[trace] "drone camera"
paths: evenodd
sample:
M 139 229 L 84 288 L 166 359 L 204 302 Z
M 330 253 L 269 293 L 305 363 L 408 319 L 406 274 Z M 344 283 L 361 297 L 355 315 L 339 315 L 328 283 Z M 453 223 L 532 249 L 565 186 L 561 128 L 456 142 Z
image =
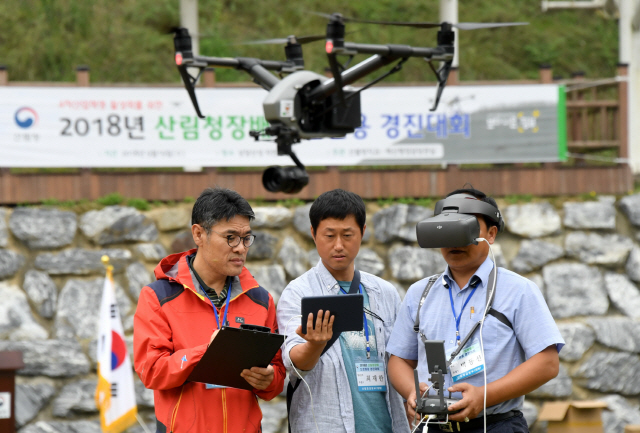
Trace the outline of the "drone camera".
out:
M 264 171 L 263 174 L 262 181 L 264 188 L 271 192 L 283 192 L 289 194 L 293 194 L 301 191 L 309 182 L 309 176 L 305 170 L 296 166 L 285 167 L 277 166 L 271 166 Z

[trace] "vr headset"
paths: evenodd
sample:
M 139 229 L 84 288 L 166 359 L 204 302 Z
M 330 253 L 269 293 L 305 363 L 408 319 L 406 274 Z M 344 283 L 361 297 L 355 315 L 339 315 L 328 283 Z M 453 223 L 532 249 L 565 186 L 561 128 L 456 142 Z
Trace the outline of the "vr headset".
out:
M 455 194 L 437 202 L 435 207 L 434 216 L 418 223 L 416 227 L 418 245 L 423 248 L 437 248 L 462 247 L 473 244 L 477 246 L 480 232 L 480 227 L 475 215 L 485 216 L 498 225 L 498 232 L 502 232 L 504 228 L 504 219 L 497 208 L 468 194 Z

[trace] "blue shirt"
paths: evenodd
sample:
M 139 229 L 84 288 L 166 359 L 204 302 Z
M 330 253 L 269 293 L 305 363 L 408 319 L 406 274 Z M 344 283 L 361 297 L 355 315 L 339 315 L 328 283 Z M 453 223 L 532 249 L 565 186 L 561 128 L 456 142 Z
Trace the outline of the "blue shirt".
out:
M 487 316 L 482 333 L 488 384 L 503 377 L 523 362 L 551 345 L 556 345 L 558 353 L 565 343 L 540 291 L 534 283 L 524 277 L 499 267 L 493 308 L 506 316 L 513 326 L 513 330 L 492 316 Z M 452 310 L 449 294 L 451 289 L 456 314 L 460 314 L 463 305 L 473 288 L 468 284 L 461 289 L 452 278 L 448 266 L 446 271 L 433 285 L 420 311 L 420 330 L 428 340 L 444 340 L 447 353 L 456 347 L 456 324 Z M 418 304 L 429 279 L 425 278 L 412 285 L 405 296 L 386 351 L 403 359 L 418 360 L 419 381 L 428 383 L 429 375 L 425 350 L 418 333 L 413 330 Z M 494 264 L 488 257 L 474 274 L 480 279 L 475 293 L 462 312 L 459 328 L 462 341 L 474 324 L 479 321 L 484 313 L 490 272 Z M 523 407 L 524 395 L 487 408 L 487 414 L 502 413 Z M 479 373 L 462 381 L 475 386 L 484 386 L 484 373 Z M 481 337 L 479 327 L 466 347 Z M 445 389 L 452 385 L 451 374 L 446 374 L 445 379 Z M 461 393 L 453 393 L 453 398 L 462 398 Z
M 356 433 L 388 433 L 392 431 L 391 419 L 388 411 L 384 392 L 359 392 L 355 364 L 357 360 L 366 360 L 366 341 L 364 331 L 357 332 L 343 332 L 339 337 L 344 362 L 352 398 Z M 367 321 L 365 325 L 368 329 L 369 339 L 371 350 L 371 362 L 378 359 L 377 343 L 374 324 L 369 315 L 366 315 Z M 364 308 L 370 309 L 369 298 L 366 290 L 362 290 Z M 350 288 L 351 282 L 338 281 L 341 288 L 348 293 Z M 344 294 L 340 290 L 338 294 Z

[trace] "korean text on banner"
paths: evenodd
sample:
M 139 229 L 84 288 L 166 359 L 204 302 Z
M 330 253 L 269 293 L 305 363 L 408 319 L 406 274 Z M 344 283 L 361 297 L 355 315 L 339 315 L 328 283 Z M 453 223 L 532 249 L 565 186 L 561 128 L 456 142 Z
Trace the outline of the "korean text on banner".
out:
M 107 268 L 100 310 L 99 328 L 97 349 L 98 369 L 98 383 L 95 396 L 96 404 L 100 411 L 101 426 L 102 432 L 115 433 L 120 433 L 136 422 L 137 409 L 135 397 L 132 367 L 127 351 L 122 324 L 115 295 L 115 287 L 112 274 L 112 265 Z

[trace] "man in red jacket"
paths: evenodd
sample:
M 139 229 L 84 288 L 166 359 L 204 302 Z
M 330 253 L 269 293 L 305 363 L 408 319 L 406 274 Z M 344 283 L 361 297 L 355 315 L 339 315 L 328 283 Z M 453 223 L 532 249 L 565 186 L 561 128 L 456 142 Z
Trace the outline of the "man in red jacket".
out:
M 267 368 L 254 367 L 242 372 L 242 376 L 254 389 L 250 391 L 186 381 L 220 328 L 226 326 L 238 327 L 244 323 L 269 327 L 273 333 L 278 333 L 275 306 L 271 295 L 259 285 L 244 266 L 248 250 L 256 236 L 251 234 L 250 222 L 255 216 L 248 202 L 234 191 L 218 188 L 202 191 L 194 206 L 192 213 L 192 235 L 198 248 L 164 258 L 155 269 L 156 282 L 144 287 L 141 292 L 134 320 L 134 368 L 146 387 L 154 390 L 155 412 L 157 420 L 157 433 L 174 432 L 248 433 L 261 432 L 262 415 L 256 396 L 268 401 L 282 392 L 285 373 L 280 350 Z

